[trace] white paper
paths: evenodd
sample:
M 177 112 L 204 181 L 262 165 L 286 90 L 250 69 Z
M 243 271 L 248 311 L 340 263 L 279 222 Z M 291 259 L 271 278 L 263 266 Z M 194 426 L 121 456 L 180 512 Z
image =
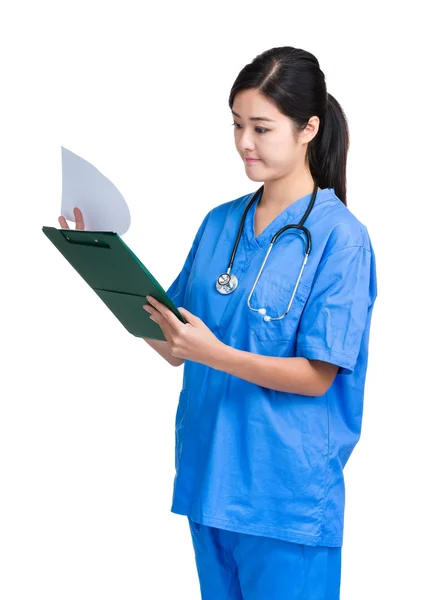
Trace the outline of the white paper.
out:
M 114 184 L 89 162 L 62 146 L 62 201 L 60 214 L 70 221 L 75 222 L 74 208 L 79 207 L 82 213 L 85 229 L 93 231 L 111 231 L 123 235 L 130 227 L 130 212 L 126 202 L 121 194 Z

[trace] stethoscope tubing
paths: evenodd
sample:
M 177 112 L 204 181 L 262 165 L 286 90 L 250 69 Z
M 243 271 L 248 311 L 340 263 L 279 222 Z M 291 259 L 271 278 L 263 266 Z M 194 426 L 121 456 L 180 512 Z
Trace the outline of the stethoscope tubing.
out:
M 286 225 L 276 232 L 272 238 L 266 254 L 247 300 L 248 307 L 253 310 L 265 315 L 264 321 L 275 320 L 280 320 L 288 314 L 291 306 L 304 269 L 306 265 L 312 246 L 311 235 L 309 231 L 304 225 L 314 205 L 318 189 L 318 185 L 316 182 L 310 201 L 309 205 L 299 223 Z M 303 232 L 306 237 L 305 255 L 293 292 L 286 310 L 281 316 L 277 317 L 267 316 L 265 308 L 256 309 L 250 305 L 250 300 L 262 272 L 267 259 L 275 243 L 280 235 L 290 229 L 297 229 Z M 226 273 L 219 275 L 216 284 L 216 289 L 222 294 L 228 294 L 234 291 L 238 285 L 238 280 L 236 276 L 231 274 L 231 270 L 242 233 L 247 213 L 259 194 L 263 194 L 264 184 L 254 193 L 252 198 L 244 210 L 237 235 L 228 265 Z M 232 287 L 228 287 L 231 281 Z

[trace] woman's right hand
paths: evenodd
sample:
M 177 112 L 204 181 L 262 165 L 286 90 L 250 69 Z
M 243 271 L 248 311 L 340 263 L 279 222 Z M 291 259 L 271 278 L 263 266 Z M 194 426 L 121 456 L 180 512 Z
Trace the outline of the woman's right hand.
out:
M 75 229 L 85 230 L 84 229 L 84 223 L 83 216 L 81 210 L 77 207 L 74 208 L 75 222 L 76 224 Z M 67 222 L 65 218 L 61 215 L 58 219 L 59 223 L 62 227 L 60 228 L 69 229 L 68 223 Z

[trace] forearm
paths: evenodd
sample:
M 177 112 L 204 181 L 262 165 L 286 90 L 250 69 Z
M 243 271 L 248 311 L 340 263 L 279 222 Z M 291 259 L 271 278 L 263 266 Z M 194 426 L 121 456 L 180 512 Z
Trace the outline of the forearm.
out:
M 142 338 L 159 354 L 168 362 L 173 366 L 177 366 L 181 365 L 184 361 L 182 359 L 175 357 L 171 354 L 169 349 L 169 345 L 167 341 L 153 339 L 147 338 Z
M 230 346 L 223 344 L 213 358 L 209 366 L 216 369 L 224 371 L 240 378 L 264 387 L 279 391 L 312 396 L 317 396 L 325 393 L 324 384 L 320 374 L 315 366 L 315 361 L 311 361 L 302 357 L 280 357 L 266 356 L 236 349 Z

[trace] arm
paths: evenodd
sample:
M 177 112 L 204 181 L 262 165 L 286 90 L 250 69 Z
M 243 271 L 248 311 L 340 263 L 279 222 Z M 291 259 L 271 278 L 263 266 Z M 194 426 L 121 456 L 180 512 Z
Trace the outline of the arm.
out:
M 184 360 L 173 356 L 170 352 L 169 345 L 167 341 L 151 339 L 149 338 L 142 338 L 159 354 L 168 362 L 173 366 L 179 366 L 184 363 Z
M 184 326 L 168 308 L 151 296 L 147 296 L 149 303 L 143 307 L 150 314 L 150 318 L 160 325 L 169 342 L 158 342 L 167 346 L 165 358 L 177 367 L 187 358 L 199 362 L 217 370 L 221 370 L 261 386 L 279 391 L 314 396 L 324 395 L 333 381 L 339 366 L 326 361 L 301 357 L 272 357 L 236 349 L 220 341 L 203 322 L 200 318 L 192 314 L 183 307 L 178 307 L 188 322 Z M 161 352 L 162 346 L 157 346 Z
M 261 386 L 281 391 L 306 395 L 317 396 L 323 395 L 329 388 L 338 370 L 338 366 L 321 360 L 311 360 L 301 357 L 271 357 L 236 349 L 221 342 L 216 338 L 217 343 L 206 364 L 215 369 L 224 371 Z M 173 366 L 178 366 L 184 363 L 184 359 L 171 354 L 169 342 L 142 338 Z M 161 326 L 166 327 L 165 319 Z M 156 319 L 158 319 L 161 313 L 157 313 Z M 150 308 L 151 313 L 154 308 Z
M 197 232 L 183 266 L 180 272 L 166 291 L 166 292 L 177 306 L 182 306 L 184 302 L 185 291 L 188 279 L 199 243 L 209 219 L 211 212 L 210 210 L 204 218 Z M 173 366 L 179 366 L 184 363 L 184 359 L 171 355 L 169 342 L 144 338 L 143 339 Z
M 325 261 L 317 277 L 299 325 L 296 343 L 296 357 L 275 357 L 259 355 L 235 349 L 226 345 L 221 346 L 215 353 L 211 366 L 265 387 L 287 392 L 315 396 L 324 394 L 332 383 L 338 371 L 342 374 L 352 374 L 356 364 L 365 327 L 369 325 L 370 312 L 377 294 L 375 260 L 373 252 L 361 246 L 350 246 L 331 253 Z
M 319 360 L 309 360 L 302 357 L 275 357 L 261 355 L 236 349 L 224 344 L 216 354 L 210 365 L 213 368 L 221 370 L 261 386 L 279 391 L 314 396 L 324 395 L 332 383 L 337 372 L 339 366 Z
M 177 366 L 187 358 L 204 364 L 214 369 L 223 371 L 258 385 L 279 391 L 314 396 L 324 395 L 333 381 L 339 366 L 326 361 L 301 357 L 272 357 L 236 349 L 220 341 L 204 323 L 201 319 L 183 307 L 178 307 L 187 321 L 184 326 L 168 308 L 151 296 L 147 296 L 148 303 L 142 307 L 150 313 L 150 318 L 159 324 L 168 341 L 159 343 L 169 345 L 166 351 L 171 358 L 168 362 Z

